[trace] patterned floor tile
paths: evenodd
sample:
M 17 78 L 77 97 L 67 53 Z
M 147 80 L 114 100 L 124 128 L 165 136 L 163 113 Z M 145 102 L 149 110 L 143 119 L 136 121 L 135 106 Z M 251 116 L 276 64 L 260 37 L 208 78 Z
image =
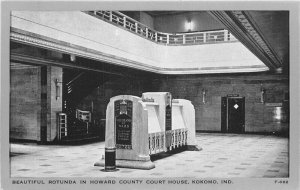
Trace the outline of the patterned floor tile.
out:
M 16 171 L 30 171 L 30 169 L 19 169 Z
M 277 176 L 273 175 L 264 175 L 261 177 L 266 178 L 275 178 Z
M 164 174 L 162 173 L 152 173 L 149 175 L 161 176 Z
M 57 172 L 54 171 L 46 171 L 42 173 L 49 174 L 53 174 Z
M 279 170 L 272 169 L 268 169 L 270 170 L 267 170 L 267 172 L 279 172 Z
M 241 165 L 249 165 L 249 166 L 253 164 L 247 163 L 241 163 Z
M 100 142 L 89 144 L 74 146 L 54 146 L 27 144 L 11 144 L 11 177 L 76 177 L 126 177 L 133 178 L 142 176 L 154 178 L 169 177 L 218 177 L 222 178 L 227 177 L 263 177 L 267 178 L 276 177 L 289 177 L 288 139 L 279 137 L 262 135 L 217 134 L 209 133 L 197 133 L 196 138 L 199 146 L 203 148 L 201 152 L 193 151 L 184 151 L 174 154 L 166 154 L 155 160 L 155 169 L 148 170 L 126 169 L 121 167 L 119 171 L 109 173 L 100 171 L 105 167 L 93 167 L 94 163 L 99 160 L 104 153 L 104 142 Z
M 203 170 L 196 170 L 193 172 L 204 173 L 207 171 Z
M 132 173 L 133 171 L 126 170 L 124 171 L 119 171 L 122 173 Z
M 39 166 L 46 166 L 44 167 L 49 166 L 53 166 L 48 164 L 47 164 L 43 164 Z
M 244 168 L 237 167 L 233 169 L 237 170 L 246 170 L 246 168 L 245 168 Z
M 171 167 L 166 167 L 163 169 L 168 170 L 175 170 L 175 168 Z
M 240 173 L 229 172 L 228 174 L 231 175 L 240 175 Z
M 203 166 L 207 168 L 212 168 L 216 166 L 208 165 Z

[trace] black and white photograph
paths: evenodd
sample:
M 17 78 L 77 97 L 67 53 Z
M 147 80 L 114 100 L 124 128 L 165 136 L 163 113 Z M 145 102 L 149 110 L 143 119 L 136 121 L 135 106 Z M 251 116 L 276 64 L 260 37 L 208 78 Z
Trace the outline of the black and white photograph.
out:
M 1 161 L 3 189 L 97 189 L 102 188 L 163 189 L 167 188 L 216 189 L 299 189 L 299 183 L 299 81 L 299 3 L 270 2 L 270 6 L 258 6 L 249 1 L 249 8 L 240 4 L 228 6 L 223 2 L 202 6 L 204 2 L 165 2 L 162 7 L 155 4 L 149 7 L 147 3 L 125 3 L 118 7 L 116 3 L 94 2 L 80 2 L 65 2 L 53 7 L 53 3 L 31 2 L 24 8 L 20 3 L 15 8 L 10 4 L 2 19 L 8 27 L 2 36 L 8 46 L 2 47 L 7 55 L 6 59 L 2 57 L 1 69 L 2 87 L 1 110 L 2 122 L 1 154 L 6 155 Z

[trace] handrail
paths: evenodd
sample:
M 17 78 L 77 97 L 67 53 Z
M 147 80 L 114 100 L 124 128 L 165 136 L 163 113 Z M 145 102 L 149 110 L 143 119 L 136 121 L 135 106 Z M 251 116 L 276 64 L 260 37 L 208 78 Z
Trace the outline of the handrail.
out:
M 159 44 L 170 45 L 194 45 L 216 43 L 233 42 L 238 40 L 226 29 L 222 30 L 201 32 L 177 33 L 168 33 L 160 32 L 150 28 L 147 26 L 117 11 L 85 11 L 85 13 L 110 23 L 127 30 L 149 40 Z

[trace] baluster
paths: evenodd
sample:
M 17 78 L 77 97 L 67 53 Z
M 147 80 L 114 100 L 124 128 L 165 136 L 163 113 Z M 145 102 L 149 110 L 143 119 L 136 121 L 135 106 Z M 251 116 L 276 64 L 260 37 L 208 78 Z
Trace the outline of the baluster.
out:
M 167 42 L 165 43 L 169 44 L 169 34 L 165 35 L 167 36 Z
M 206 43 L 206 33 L 203 33 L 203 43 Z
M 151 155 L 152 153 L 152 134 L 150 132 L 149 137 L 149 149 Z
M 157 152 L 157 133 L 154 133 L 153 140 L 153 149 L 155 155 Z
M 156 138 L 157 144 L 157 152 L 160 152 L 160 143 L 159 145 L 160 134 L 158 132 L 157 136 L 157 140 Z
M 186 129 L 185 128 L 182 132 L 183 139 L 182 142 L 184 146 L 185 144 L 185 139 L 186 141 L 185 132 Z
M 170 130 L 171 134 L 170 137 L 171 135 L 171 141 L 170 145 L 169 150 L 172 150 L 173 138 L 172 130 L 171 132 Z
M 161 134 L 157 133 L 156 139 L 156 143 L 157 149 L 156 147 L 158 153 L 159 151 L 159 135 Z
M 161 141 L 162 139 L 161 147 L 162 151 L 165 151 L 165 141 L 164 136 L 165 138 L 165 132 L 162 132 L 162 136 L 161 139 L 162 137 Z
M 174 137 L 175 131 L 172 131 L 172 141 L 171 145 L 172 149 L 174 148 L 175 140 L 175 135 Z
M 164 133 L 163 138 L 163 148 L 165 152 L 167 151 L 166 142 L 166 135 L 168 134 Z
M 162 148 L 163 141 L 162 140 L 162 135 L 164 134 L 160 133 L 160 141 L 159 139 L 160 143 L 159 142 L 160 146 L 160 151 L 161 153 L 163 149 Z
M 185 129 L 182 129 L 180 133 L 181 137 L 181 146 L 183 146 L 183 130 Z
M 185 142 L 184 131 L 186 129 L 183 129 L 181 134 L 182 136 L 182 146 L 184 146 L 185 145 L 184 140 Z
M 160 151 L 160 133 L 158 133 L 157 140 L 157 149 L 159 153 Z
M 178 147 L 182 146 L 181 145 L 182 138 L 181 135 L 181 130 L 179 128 L 178 135 Z
M 151 148 L 152 148 L 151 140 L 152 136 L 151 138 L 151 132 L 148 136 L 149 145 L 149 149 L 150 153 L 148 154 L 152 154 Z
M 135 23 L 135 32 L 138 33 L 138 23 Z
M 175 142 L 176 144 L 175 137 L 175 131 L 176 133 L 175 129 L 172 134 L 173 143 L 172 144 L 172 148 L 175 148 Z
M 180 135 L 180 128 L 177 132 L 177 147 L 179 147 L 180 143 L 180 137 L 179 139 Z
M 187 145 L 187 128 L 184 133 L 185 139 L 185 145 Z
M 186 144 L 184 143 L 185 141 L 184 133 L 185 129 L 183 129 L 182 134 L 182 146 L 183 146 Z
M 224 41 L 228 41 L 228 31 L 226 30 L 224 30 Z
M 184 130 L 185 130 L 184 128 L 181 132 L 181 144 L 183 147 L 184 143 Z
M 185 144 L 187 144 L 187 137 L 188 139 L 187 134 L 188 134 L 186 129 L 185 134 L 185 138 L 186 136 L 185 140 Z
M 171 141 L 169 149 L 170 147 L 170 150 L 172 150 L 173 140 L 173 131 L 171 131 Z
M 179 144 L 179 141 L 178 136 L 179 138 L 178 133 L 180 131 L 176 130 L 176 148 L 177 148 Z
M 179 147 L 179 130 L 177 130 L 176 135 L 177 137 L 176 140 L 177 138 L 176 147 Z
M 174 130 L 174 139 L 173 148 L 177 147 L 176 146 L 176 130 Z
M 177 134 L 177 130 L 175 130 L 175 134 L 173 135 L 175 135 L 175 139 L 174 148 L 178 147 L 177 146 L 178 140 L 177 138 L 178 138 Z
M 176 131 L 176 149 L 178 146 L 178 141 L 179 143 L 178 136 L 178 128 Z
M 152 146 L 154 154 L 156 153 L 155 150 L 156 150 L 155 143 L 155 134 L 154 132 L 152 139 L 153 146 Z
M 162 132 L 161 137 L 161 150 L 163 153 L 164 149 L 164 132 Z
M 175 130 L 174 133 L 174 148 L 176 148 L 177 142 L 177 130 Z
M 123 27 L 126 28 L 126 17 L 123 17 Z
M 157 138 L 156 133 L 154 133 L 154 153 L 156 153 L 157 149 L 157 144 L 156 140 Z
M 113 15 L 112 11 L 109 11 L 109 21 L 112 22 L 112 13 Z
M 181 132 L 182 129 L 179 130 L 178 138 L 179 144 L 178 142 L 179 148 L 181 146 L 181 142 L 182 138 L 181 139 L 181 134 L 182 130 Z
M 163 133 L 161 133 L 160 138 L 160 150 L 162 153 L 163 149 Z
M 180 129 L 179 134 L 179 145 L 181 148 L 182 144 L 182 130 L 184 129 Z
M 157 145 L 157 151 L 159 154 L 160 150 L 160 134 L 158 131 L 156 139 Z

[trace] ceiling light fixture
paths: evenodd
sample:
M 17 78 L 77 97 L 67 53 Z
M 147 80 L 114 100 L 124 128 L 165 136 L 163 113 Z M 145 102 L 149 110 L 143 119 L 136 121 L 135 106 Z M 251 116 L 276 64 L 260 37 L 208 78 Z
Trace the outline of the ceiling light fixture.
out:
M 187 31 L 192 31 L 193 29 L 193 22 L 190 20 L 188 20 L 186 24 L 186 27 Z

